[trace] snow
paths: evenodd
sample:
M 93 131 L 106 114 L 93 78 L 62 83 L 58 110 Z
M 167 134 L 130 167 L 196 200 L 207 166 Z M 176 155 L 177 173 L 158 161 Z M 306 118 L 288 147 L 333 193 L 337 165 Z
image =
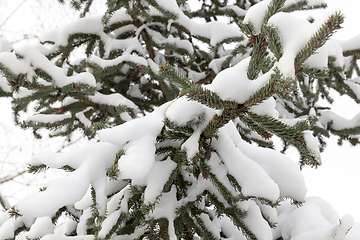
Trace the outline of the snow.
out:
M 41 240 L 93 240 L 94 238 L 94 236 L 92 235 L 88 235 L 84 234 L 79 236 L 70 236 L 60 235 L 50 234 L 41 238 Z
M 344 80 L 344 83 L 350 87 L 350 88 L 354 93 L 359 100 L 360 96 L 360 77 L 356 77 L 355 79 L 349 80 Z
M 247 217 L 243 220 L 245 225 L 246 225 L 253 234 L 260 240 L 272 240 L 272 234 L 271 229 L 270 229 L 268 224 L 263 217 L 260 210 L 258 206 L 255 202 L 251 201 L 250 201 Z
M 156 219 L 162 218 L 163 217 L 167 218 L 169 222 L 168 227 L 169 240 L 177 240 L 176 234 L 175 233 L 174 222 L 176 215 L 176 209 L 178 206 L 178 202 L 176 196 L 177 190 L 176 192 L 176 187 L 173 185 L 169 193 L 163 193 L 161 198 L 160 199 L 158 204 L 157 204 L 155 209 L 151 212 L 150 211 L 149 217 L 153 217 Z
M 8 68 L 15 74 L 26 74 L 28 68 L 22 61 L 18 60 L 13 52 L 1 52 L 0 55 L 0 63 L 7 67 Z
M 225 10 L 230 9 L 234 11 L 239 17 L 244 16 L 246 16 L 244 15 L 248 12 L 246 11 L 245 10 L 241 8 L 236 5 L 227 5 L 229 6 L 219 7 L 219 10 Z
M 139 108 L 130 100 L 126 98 L 122 95 L 120 93 L 104 94 L 97 92 L 96 92 L 94 96 L 89 96 L 89 99 L 94 102 L 96 103 L 105 104 L 117 107 L 117 106 L 122 105 L 124 105 L 130 108 L 137 109 Z
M 232 222 L 228 217 L 224 216 L 225 217 L 217 218 L 215 219 L 216 223 L 220 226 L 224 234 L 229 238 L 226 239 L 233 240 L 247 240 L 239 230 Z
M 192 120 L 202 113 L 206 112 L 205 111 L 205 107 L 200 103 L 196 101 L 189 100 L 186 96 L 183 96 L 179 98 L 167 109 L 166 114 L 169 120 L 179 125 L 185 125 L 188 121 Z
M 104 177 L 106 168 L 111 166 L 118 150 L 118 146 L 108 143 L 99 143 L 80 148 L 76 151 L 68 153 L 45 153 L 34 156 L 33 162 L 39 162 L 48 164 L 50 166 L 60 166 L 69 165 L 77 169 L 62 179 L 56 179 L 49 182 L 46 190 L 41 192 L 34 193 L 19 201 L 16 208 L 23 214 L 35 217 L 48 216 L 55 212 L 61 207 L 73 204 L 81 199 L 85 194 L 90 184 L 91 184 L 98 189 L 103 188 L 106 182 L 99 183 L 98 180 Z M 105 211 L 106 207 L 104 204 L 99 202 L 99 209 Z
M 250 56 L 239 63 L 232 67 L 226 69 L 220 72 L 213 80 L 211 84 L 205 86 L 206 88 L 215 92 L 224 100 L 231 100 L 235 101 L 239 103 L 243 103 L 253 94 L 267 83 L 273 71 L 271 70 L 254 80 L 249 80 L 247 77 L 247 70 L 250 60 Z
M 202 132 L 198 130 L 197 131 L 193 131 L 195 132 L 181 145 L 181 149 L 186 151 L 188 159 L 192 159 L 196 154 L 198 152 L 199 142 L 200 136 Z
M 133 20 L 130 15 L 126 14 L 126 9 L 124 8 L 122 8 L 118 10 L 111 16 L 110 22 L 109 20 L 108 25 L 110 25 L 118 22 L 131 21 Z
M 13 49 L 11 44 L 8 40 L 4 38 L 0 38 L 0 52 L 11 52 Z
M 146 59 L 142 57 L 136 56 L 129 53 L 125 53 L 120 56 L 114 59 L 109 60 L 100 58 L 101 57 L 96 56 L 92 56 L 90 60 L 90 62 L 92 62 L 98 65 L 102 68 L 111 67 L 115 66 L 127 61 L 130 62 L 136 63 L 140 65 L 146 66 L 148 65 Z M 121 48 L 123 47 L 118 47 Z
M 153 112 L 142 118 L 131 120 L 123 124 L 110 129 L 106 129 L 99 131 L 99 138 L 103 141 L 112 143 L 126 150 L 126 154 L 119 159 L 119 168 L 122 178 L 127 178 L 142 181 L 150 171 L 155 161 L 155 149 L 156 138 L 163 126 L 164 113 L 171 102 L 161 106 Z
M 36 122 L 49 123 L 53 123 L 65 120 L 71 118 L 71 114 L 36 114 L 38 115 L 34 115 L 27 118 L 26 121 L 30 122 L 31 121 Z
M 91 127 L 92 123 L 84 114 L 86 112 L 91 109 L 93 108 L 91 107 L 89 107 L 84 110 L 75 114 L 76 118 L 78 118 L 80 122 L 84 124 L 87 127 Z
M 79 221 L 77 225 L 76 231 L 78 235 L 86 235 L 87 233 L 87 223 L 86 225 L 87 219 L 89 219 L 91 216 L 91 210 L 92 209 L 88 208 L 84 210 L 83 209 L 83 213 L 80 217 Z
M 319 118 L 319 122 L 326 128 L 331 121 L 331 127 L 334 129 L 339 130 L 349 128 L 353 128 L 359 125 L 360 121 L 360 113 L 356 115 L 351 119 L 346 119 L 340 116 L 334 112 L 330 110 L 323 110 L 325 111 L 321 111 L 321 115 Z
M 247 24 L 250 23 L 253 25 L 255 31 L 255 35 L 256 34 L 260 33 L 260 31 L 263 19 L 268 8 L 268 6 L 270 2 L 270 0 L 266 0 L 256 4 L 249 8 L 245 16 L 243 23 Z
M 153 203 L 160 194 L 162 192 L 164 184 L 167 182 L 173 170 L 176 168 L 177 164 L 173 161 L 170 159 L 168 159 L 164 161 L 158 161 L 153 164 L 152 168 L 147 177 L 147 186 L 145 190 L 144 197 L 144 202 L 145 204 L 149 204 Z
M 267 174 L 263 168 L 262 168 L 255 162 L 242 153 L 236 146 L 226 131 L 227 130 L 223 128 L 219 130 L 219 139 L 214 141 L 213 146 L 216 151 L 226 166 L 230 174 L 235 177 L 242 189 L 242 193 L 246 196 L 251 196 L 262 197 L 270 200 L 275 202 L 279 197 L 280 193 L 279 189 L 277 185 Z
M 138 84 L 133 84 L 135 85 L 130 86 L 128 92 L 127 90 L 127 94 L 131 96 L 132 97 L 140 98 L 142 97 L 142 93 L 141 92 Z
M 123 179 L 142 179 L 148 174 L 152 167 L 155 161 L 155 153 L 156 149 L 155 146 L 156 138 L 149 134 L 147 134 L 138 139 L 135 139 L 131 141 L 125 146 L 126 154 L 120 158 L 119 163 L 120 174 Z
M 14 91 L 13 94 L 13 98 L 16 99 L 27 97 L 31 95 L 37 91 L 33 90 L 29 90 L 28 88 L 20 87 L 19 86 L 18 91 Z
M 93 17 L 81 18 L 71 23 L 60 28 L 46 33 L 42 36 L 40 37 L 41 41 L 52 41 L 56 43 L 56 45 L 62 46 L 66 46 L 68 43 L 69 36 L 76 33 L 82 33 L 99 34 L 103 31 L 103 27 L 101 23 L 101 18 L 100 16 L 98 17 Z
M 303 134 L 307 149 L 308 149 L 313 156 L 314 156 L 317 163 L 321 164 L 321 158 L 320 154 L 319 145 L 317 138 L 313 136 L 312 131 L 304 131 Z
M 93 75 L 89 73 L 85 72 L 80 73 L 73 76 L 68 77 L 64 69 L 57 67 L 54 63 L 50 61 L 40 52 L 36 48 L 29 46 L 24 46 L 18 49 L 17 48 L 17 53 L 23 56 L 23 59 L 16 59 L 15 54 L 7 52 L 0 53 L 0 61 L 12 71 L 16 74 L 28 73 L 27 80 L 30 81 L 35 74 L 33 68 L 35 69 L 38 68 L 48 73 L 52 78 L 56 86 L 61 87 L 73 83 L 82 83 L 91 86 L 96 87 L 96 81 Z
M 14 237 L 15 223 L 16 220 L 11 218 L 9 219 L 3 223 L 2 224 L 0 227 L 0 239 L 9 239 Z
M 252 106 L 250 109 L 250 111 L 259 115 L 266 115 L 274 118 L 278 118 L 279 116 L 279 114 L 275 107 L 276 107 L 276 102 L 274 98 L 270 98 L 266 100 L 257 105 Z
M 338 9 L 334 9 L 326 14 L 325 16 L 317 20 L 312 24 L 311 24 L 305 19 L 298 18 L 293 16 L 288 13 L 280 12 L 274 15 L 269 19 L 268 24 L 274 27 L 278 30 L 280 37 L 282 41 L 283 52 L 283 56 L 279 59 L 278 67 L 282 73 L 286 76 L 293 77 L 295 76 L 294 64 L 294 60 L 299 51 L 303 48 L 310 39 L 327 19 L 330 15 L 338 11 Z M 306 64 L 313 67 L 324 69 L 327 67 L 328 47 L 326 44 L 317 50 L 316 54 L 307 59 Z M 342 58 L 342 52 L 336 51 L 336 58 Z M 330 53 L 334 55 L 334 51 Z
M 346 215 L 342 218 L 344 221 L 343 225 L 337 226 L 339 222 L 339 216 L 335 210 L 325 201 L 317 197 L 310 197 L 305 200 L 304 204 L 301 208 L 289 209 L 287 219 L 278 227 L 282 229 L 282 235 L 284 239 L 308 240 L 323 239 L 329 240 L 344 239 L 345 238 L 333 238 L 335 233 L 339 236 L 347 232 L 353 224 L 352 216 Z M 331 237 L 328 235 L 334 235 Z
M 225 39 L 235 37 L 240 37 L 244 35 L 235 27 L 220 21 L 213 22 L 209 22 L 204 24 L 200 24 L 189 18 L 180 10 L 177 4 L 176 0 L 169 0 L 163 1 L 157 0 L 157 3 L 164 8 L 175 14 L 178 18 L 173 21 L 178 23 L 191 31 L 191 35 L 200 36 L 210 39 L 210 45 L 215 46 L 221 42 Z M 220 31 L 223 34 L 219 34 Z
M 11 92 L 11 88 L 6 79 L 5 77 L 4 79 L 4 77 L 0 75 L 0 89 L 4 91 L 5 92 L 11 93 L 9 92 Z
M 108 234 L 112 227 L 113 226 L 116 224 L 117 220 L 119 217 L 121 213 L 121 211 L 119 210 L 117 210 L 108 215 L 107 217 L 102 224 L 101 229 L 98 235 L 99 238 L 103 238 L 104 239 L 107 234 Z
M 27 237 L 31 239 L 39 238 L 40 237 L 45 236 L 45 235 L 54 233 L 53 225 L 51 220 L 50 217 L 46 216 L 45 217 L 41 217 L 36 219 L 34 224 L 31 227 L 28 233 L 27 232 Z
M 280 197 L 290 197 L 300 202 L 304 201 L 305 196 L 307 191 L 305 184 L 304 178 L 299 168 L 296 163 L 286 156 L 281 154 L 274 150 L 265 148 L 260 148 L 247 143 L 241 139 L 237 132 L 235 125 L 230 121 L 226 126 L 229 135 L 236 146 L 243 154 L 261 166 L 264 170 L 278 186 L 280 190 Z

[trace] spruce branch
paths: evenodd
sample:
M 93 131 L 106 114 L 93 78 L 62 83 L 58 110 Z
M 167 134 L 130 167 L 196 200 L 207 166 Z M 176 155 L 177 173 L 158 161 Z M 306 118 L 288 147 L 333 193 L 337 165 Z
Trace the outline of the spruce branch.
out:
M 285 12 L 291 12 L 304 10 L 321 9 L 325 9 L 327 6 L 327 4 L 322 3 L 320 4 L 309 6 L 307 0 L 304 0 L 300 1 L 284 8 L 283 9 L 282 11 Z
M 323 46 L 325 43 L 331 36 L 335 31 L 341 28 L 340 24 L 342 24 L 344 20 L 344 16 L 339 12 L 335 12 L 334 14 L 330 16 L 327 20 L 311 38 L 307 43 L 300 51 L 295 58 L 294 64 L 295 68 L 296 71 L 300 71 L 301 66 L 305 61 L 307 59 L 311 56 L 315 54 L 316 50 Z
M 268 25 L 263 25 L 263 32 L 265 35 L 266 39 L 268 43 L 268 47 L 270 50 L 275 56 L 278 61 L 282 56 L 283 52 L 281 40 L 279 35 L 276 29 L 275 28 Z
M 210 108 L 216 109 L 235 108 L 239 105 L 237 102 L 233 101 L 223 100 L 214 92 L 205 88 L 204 88 L 200 85 L 193 85 L 192 87 L 187 89 L 183 91 L 190 100 L 197 101 L 209 107 Z
M 281 11 L 286 1 L 287 0 L 272 0 L 268 6 L 268 8 L 263 19 L 262 23 L 262 27 L 266 25 L 271 16 L 272 16 L 277 13 Z
M 263 33 L 258 34 L 254 36 L 254 35 L 251 36 L 249 41 L 253 44 L 253 47 L 249 64 L 247 72 L 247 75 L 248 79 L 253 80 L 257 78 L 263 68 L 266 68 L 266 62 L 265 60 L 268 53 L 267 52 L 268 43 Z
M 180 85 L 183 89 L 187 89 L 193 86 L 193 83 L 184 75 L 177 70 L 171 65 L 167 63 L 161 63 L 159 67 L 159 75 L 164 78 L 166 78 L 175 83 Z
M 31 173 L 36 174 L 34 173 L 44 172 L 50 168 L 44 164 L 38 165 L 33 165 L 29 164 L 28 167 L 28 172 Z

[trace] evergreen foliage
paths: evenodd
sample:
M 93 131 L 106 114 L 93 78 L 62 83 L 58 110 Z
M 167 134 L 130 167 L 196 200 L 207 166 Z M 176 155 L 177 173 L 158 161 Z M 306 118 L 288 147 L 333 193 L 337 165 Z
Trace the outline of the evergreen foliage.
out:
M 300 167 L 321 165 L 320 153 L 326 146 L 326 139 L 332 134 L 354 145 L 359 143 L 360 125 L 354 121 L 343 124 L 345 120 L 318 102 L 323 99 L 332 104 L 330 89 L 345 94 L 360 103 L 359 79 L 360 73 L 358 62 L 360 48 L 323 52 L 324 48 L 341 49 L 339 42 L 328 42 L 332 34 L 339 29 L 345 17 L 339 12 L 334 12 L 323 21 L 304 23 L 310 33 L 303 43 L 287 35 L 277 19 L 289 17 L 288 12 L 327 7 L 310 1 L 298 1 L 291 5 L 286 0 L 259 1 L 203 1 L 197 8 L 190 5 L 191 0 L 108 0 L 106 13 L 100 17 L 88 16 L 93 0 L 71 1 L 72 6 L 80 12 L 80 19 L 45 36 L 40 44 L 0 53 L 0 70 L 9 87 L 0 84 L 0 96 L 13 98 L 13 110 L 16 123 L 25 128 L 31 128 L 36 136 L 40 138 L 39 129 L 49 129 L 51 136 L 65 136 L 70 139 L 73 132 L 79 128 L 89 138 L 99 137 L 100 143 L 65 154 L 36 155 L 32 158 L 29 173 L 35 173 L 55 167 L 69 172 L 67 176 L 14 206 L 5 213 L 11 218 L 0 226 L 0 239 L 22 238 L 35 239 L 54 233 L 54 229 L 41 231 L 33 230 L 51 225 L 65 236 L 89 236 L 94 239 L 291 239 L 270 229 L 284 228 L 284 223 L 277 224 L 277 207 L 287 199 L 299 207 L 303 204 L 306 190 L 300 173 L 284 155 L 275 151 L 272 136 L 280 138 L 284 145 L 283 151 L 292 146 L 298 150 Z M 35 112 L 28 120 L 21 117 L 23 112 Z M 66 216 L 67 222 L 60 224 L 60 216 Z M 49 202 L 40 206 L 47 197 Z M 298 44 L 289 48 L 293 41 Z

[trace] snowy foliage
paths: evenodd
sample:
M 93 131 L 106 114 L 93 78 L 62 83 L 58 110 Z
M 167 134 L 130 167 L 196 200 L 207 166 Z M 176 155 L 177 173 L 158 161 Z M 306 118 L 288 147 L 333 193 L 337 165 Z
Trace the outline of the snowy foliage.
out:
M 312 22 L 292 16 L 289 12 L 297 10 L 307 10 L 326 6 L 322 0 L 304 1 L 291 0 L 239 1 L 204 1 L 200 7 L 193 1 L 158 0 L 108 1 L 105 16 L 87 16 L 92 0 L 86 1 L 72 1 L 73 6 L 82 11 L 80 20 L 43 35 L 41 43 L 13 50 L 6 40 L 0 40 L 0 96 L 13 97 L 13 108 L 16 122 L 24 128 L 32 128 L 37 137 L 40 128 L 51 129 L 53 136 L 70 136 L 73 131 L 79 128 L 90 138 L 97 137 L 99 142 L 65 153 L 38 153 L 31 158 L 29 172 L 34 173 L 50 168 L 68 170 L 66 177 L 51 181 L 38 192 L 28 196 L 0 215 L 0 239 L 136 239 L 232 239 L 353 240 L 360 238 L 360 226 L 354 223 L 350 215 L 340 216 L 323 199 L 306 197 L 306 188 L 300 168 L 306 165 L 317 167 L 321 165 L 320 153 L 326 145 L 324 138 L 334 134 L 356 146 L 360 132 L 359 115 L 351 120 L 345 120 L 320 103 L 321 98 L 333 103 L 328 90 L 333 89 L 358 101 L 360 96 L 359 77 L 353 78 L 354 71 L 360 75 L 356 60 L 360 47 L 356 37 L 347 43 L 329 39 L 344 20 L 339 10 L 332 10 L 324 17 Z M 300 157 L 298 165 L 275 148 L 271 138 L 275 135 L 283 141 L 284 151 L 290 146 L 298 149 Z M 31 111 L 35 114 L 26 119 L 21 119 L 21 112 Z

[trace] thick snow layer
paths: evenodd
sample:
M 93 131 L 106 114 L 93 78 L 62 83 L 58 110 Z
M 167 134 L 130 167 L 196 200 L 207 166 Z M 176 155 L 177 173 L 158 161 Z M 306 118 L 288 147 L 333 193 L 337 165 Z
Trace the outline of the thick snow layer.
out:
M 300 237 L 300 235 L 309 232 L 315 231 L 321 229 L 329 229 L 329 227 L 335 224 L 334 221 L 335 218 L 339 219 L 339 217 L 335 210 L 325 201 L 318 198 L 313 197 L 311 198 L 307 198 L 303 206 L 292 211 L 287 218 L 282 228 L 282 235 L 284 239 L 288 239 L 292 238 L 299 237 L 299 239 L 305 239 Z M 327 232 L 325 230 L 324 234 Z
M 286 156 L 274 150 L 265 148 L 260 148 L 247 143 L 248 142 L 243 141 L 237 132 L 235 125 L 231 121 L 226 126 L 229 135 L 234 143 L 241 151 L 245 155 L 260 165 L 278 186 L 280 190 L 281 197 L 290 197 L 300 202 L 304 201 L 305 196 L 307 191 L 305 183 L 304 178 L 297 164 Z
M 356 77 L 356 78 L 349 80 L 344 80 L 344 83 L 350 87 L 350 88 L 354 93 L 359 100 L 360 96 L 360 77 Z
M 157 219 L 164 217 L 168 219 L 169 223 L 168 228 L 168 233 L 170 237 L 170 240 L 176 240 L 177 238 L 175 233 L 174 222 L 176 215 L 176 209 L 178 206 L 178 202 L 176 196 L 177 191 L 175 186 L 173 185 L 170 192 L 167 193 L 163 193 L 158 204 L 156 205 L 155 209 L 151 212 L 149 217 L 153 217 Z
M 87 235 L 73 236 L 58 235 L 54 234 L 50 234 L 41 238 L 41 240 L 93 240 L 94 238 L 94 236 L 92 235 Z
M 130 108 L 137 109 L 139 108 L 130 100 L 126 98 L 122 95 L 119 93 L 114 93 L 105 95 L 98 92 L 96 92 L 94 96 L 89 96 L 89 99 L 94 102 L 96 103 L 105 104 L 117 107 L 117 106 L 122 105 L 124 105 Z
M 35 239 L 46 235 L 54 233 L 54 230 L 52 222 L 50 217 L 46 216 L 44 217 L 37 218 L 35 222 L 31 227 L 29 231 L 26 235 L 31 239 Z
M 33 70 L 28 69 L 31 68 L 37 68 L 41 69 L 49 74 L 53 79 L 56 86 L 61 87 L 73 83 L 80 83 L 87 84 L 91 86 L 96 87 L 96 81 L 94 77 L 91 73 L 85 72 L 80 73 L 73 76 L 68 77 L 65 70 L 56 66 L 55 64 L 47 59 L 45 55 L 44 55 L 36 49 L 29 46 L 25 46 L 18 49 L 18 53 L 24 57 L 23 61 L 27 66 L 29 76 L 33 76 L 34 74 Z
M 66 165 L 72 166 L 76 170 L 64 178 L 54 180 L 49 182 L 46 190 L 41 192 L 35 193 L 19 201 L 16 208 L 23 214 L 35 217 L 50 216 L 61 207 L 73 204 L 81 199 L 85 194 L 90 184 L 92 184 L 97 191 L 105 187 L 106 181 L 99 182 L 98 180 L 104 178 L 106 169 L 111 166 L 116 154 L 119 149 L 118 146 L 108 143 L 99 143 L 80 148 L 73 152 L 65 153 L 46 153 L 35 155 L 31 162 L 36 163 L 41 163 L 46 164 L 51 167 L 60 167 Z M 99 206 L 99 211 L 105 213 L 106 207 L 103 202 L 98 202 Z
M 109 215 L 107 217 L 102 224 L 101 229 L 98 235 L 99 238 L 103 238 L 104 239 L 107 234 L 108 234 L 111 229 L 116 223 L 122 211 L 118 210 L 114 212 L 113 212 Z
M 132 140 L 123 148 L 126 150 L 126 154 L 120 158 L 119 163 L 119 168 L 122 179 L 143 179 L 148 174 L 152 167 L 155 161 L 155 153 L 156 149 L 155 146 L 156 140 L 156 136 L 149 134 L 144 133 L 144 134 L 141 138 Z
M 346 119 L 338 115 L 332 111 L 330 110 L 325 110 L 321 112 L 321 116 L 319 117 L 319 121 L 325 128 L 332 120 L 332 128 L 338 130 L 349 128 L 353 128 L 359 125 L 360 123 L 360 113 L 356 115 L 351 119 Z
M 259 207 L 255 202 L 251 201 L 250 201 L 247 217 L 243 220 L 245 225 L 246 225 L 253 234 L 260 240 L 272 240 L 272 234 L 271 229 L 270 229 L 268 224 L 262 215 Z
M 255 32 L 257 35 L 260 31 L 263 19 L 268 8 L 268 4 L 270 3 L 270 0 L 266 0 L 256 4 L 249 8 L 247 12 L 243 22 L 247 24 L 250 23 L 252 24 L 255 30 Z
M 5 77 L 4 79 L 4 77 L 0 75 L 0 89 L 4 91 L 5 92 L 11 93 L 10 92 L 12 91 L 10 86 L 7 81 Z
M 167 109 L 166 114 L 170 121 L 174 122 L 180 125 L 185 125 L 188 121 L 192 120 L 202 113 L 206 112 L 205 111 L 205 106 L 200 103 L 196 101 L 189 100 L 186 96 L 183 96 L 178 99 Z
M 185 15 L 178 6 L 176 0 L 169 0 L 163 1 L 157 0 L 157 3 L 164 8 L 175 14 L 178 18 L 173 22 L 176 22 L 183 26 L 190 31 L 191 35 L 204 37 L 210 39 L 210 44 L 213 46 L 221 42 L 225 39 L 233 37 L 239 37 L 243 36 L 241 32 L 234 26 L 232 26 L 220 21 L 210 22 L 203 24 L 196 23 L 196 22 Z M 221 34 L 218 33 L 221 32 Z
M 109 60 L 100 58 L 101 57 L 93 56 L 91 57 L 90 62 L 92 62 L 98 65 L 103 68 L 116 66 L 123 62 L 127 62 L 125 61 L 136 63 L 140 65 L 146 66 L 148 65 L 146 59 L 142 57 L 136 56 L 129 53 L 125 53 L 120 56 L 114 59 Z M 127 46 L 121 46 L 121 48 L 125 47 Z
M 16 99 L 27 97 L 31 95 L 37 91 L 33 90 L 29 90 L 28 88 L 23 87 L 19 87 L 18 91 L 14 91 L 13 94 L 13 98 Z
M 279 189 L 277 185 L 268 175 L 263 168 L 251 159 L 246 156 L 239 148 L 237 148 L 227 132 L 226 129 L 223 128 L 219 130 L 219 139 L 214 141 L 213 146 L 226 166 L 230 174 L 234 176 L 237 181 L 242 188 L 242 193 L 246 196 L 251 196 L 262 197 L 270 200 L 275 202 L 279 197 L 280 193 Z
M 204 87 L 217 93 L 224 100 L 233 100 L 239 103 L 243 103 L 253 94 L 267 83 L 273 71 L 269 71 L 255 80 L 249 80 L 247 77 L 247 69 L 249 64 L 250 56 L 237 64 L 233 67 L 228 68 L 222 71 L 214 78 L 212 83 Z
M 11 43 L 7 40 L 4 38 L 0 38 L 0 52 L 8 52 L 12 51 L 13 48 L 12 47 Z
M 15 74 L 24 74 L 27 72 L 28 66 L 26 66 L 22 61 L 18 60 L 13 52 L 1 52 L 0 55 L 0 63 L 1 63 L 8 68 Z
M 147 186 L 145 190 L 144 197 L 144 203 L 147 204 L 153 203 L 160 194 L 162 192 L 164 184 L 166 183 L 169 178 L 172 171 L 176 168 L 177 164 L 168 158 L 167 160 L 163 161 L 156 161 L 153 165 L 151 170 L 147 177 Z
M 194 157 L 198 151 L 199 143 L 200 136 L 202 132 L 199 130 L 197 130 L 182 144 L 181 149 L 186 151 L 188 159 L 192 159 Z
M 287 13 L 281 12 L 274 15 L 269 19 L 268 24 L 276 28 L 279 32 L 280 37 L 282 41 L 283 55 L 279 61 L 278 66 L 281 72 L 287 76 L 291 77 L 295 77 L 294 66 L 294 60 L 299 51 L 303 48 L 310 39 L 327 19 L 333 13 L 339 9 L 335 9 L 327 14 L 323 17 L 311 24 L 305 19 L 298 18 L 291 15 Z M 329 53 L 334 54 L 338 54 L 334 57 L 341 59 L 343 55 L 338 51 L 328 51 L 329 44 L 323 46 L 317 50 L 316 54 L 309 58 L 306 63 L 311 64 L 315 64 L 310 66 L 322 69 L 327 67 L 327 60 Z
M 145 178 L 151 169 L 155 161 L 155 149 L 156 138 L 163 126 L 164 114 L 171 102 L 163 105 L 151 113 L 142 118 L 129 121 L 123 124 L 110 129 L 106 129 L 99 131 L 100 140 L 115 144 L 126 150 L 126 154 L 119 159 L 119 169 L 122 178 L 127 178 L 135 180 L 141 180 Z M 137 182 L 137 184 L 145 184 L 141 182 Z
M 84 113 L 93 107 L 89 107 L 84 110 L 75 114 L 76 118 L 87 127 L 91 127 L 92 123 L 84 114 Z
M 259 115 L 267 115 L 271 117 L 278 118 L 279 116 L 279 114 L 275 107 L 276 107 L 276 101 L 274 98 L 270 98 L 257 105 L 251 107 L 250 110 L 250 111 Z
M 46 123 L 53 123 L 57 122 L 62 121 L 64 120 L 72 117 L 71 114 L 36 114 L 38 115 L 31 116 L 26 119 L 26 121 L 30 121 Z
M 340 221 L 339 225 L 332 226 L 320 228 L 312 231 L 305 232 L 291 239 L 298 240 L 316 240 L 320 239 L 333 240 L 339 240 L 348 239 L 346 236 L 349 230 L 352 228 L 353 224 L 353 220 L 352 216 L 348 215 L 345 215 Z
M 52 41 L 56 43 L 58 45 L 65 46 L 68 44 L 68 40 L 69 36 L 76 33 L 80 33 L 99 34 L 101 33 L 103 29 L 103 25 L 101 23 L 101 18 L 100 16 L 98 17 L 93 17 L 81 18 L 75 21 L 70 24 L 66 25 L 61 28 L 45 33 L 41 38 L 42 41 Z

